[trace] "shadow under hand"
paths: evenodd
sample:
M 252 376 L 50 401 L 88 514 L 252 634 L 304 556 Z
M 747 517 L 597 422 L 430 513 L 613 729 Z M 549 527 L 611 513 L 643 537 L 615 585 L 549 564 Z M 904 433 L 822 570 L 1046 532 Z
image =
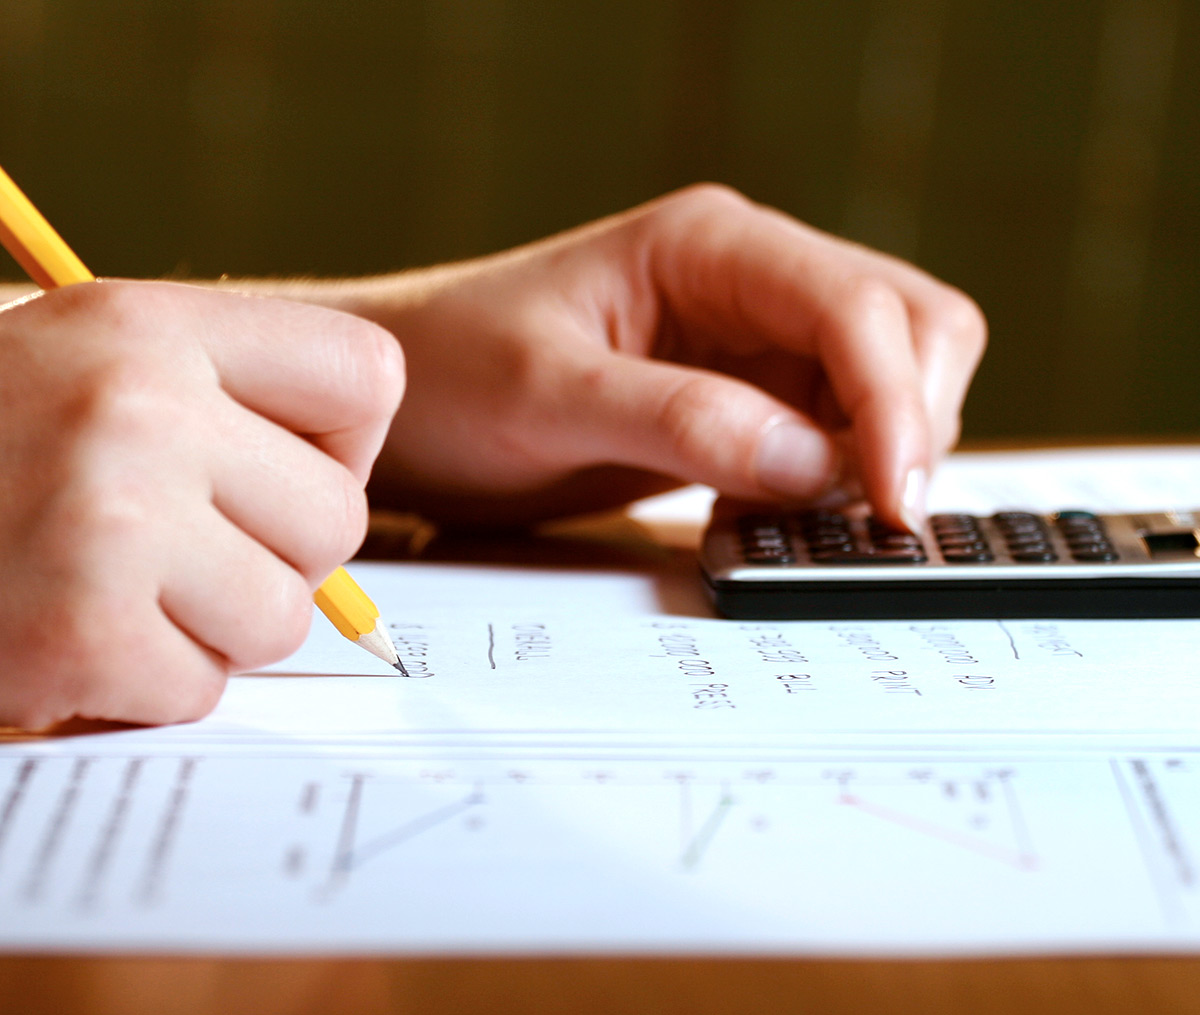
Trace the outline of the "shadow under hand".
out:
M 702 523 L 644 524 L 621 510 L 546 522 L 532 529 L 440 529 L 415 516 L 373 512 L 370 531 L 356 559 L 376 561 L 417 560 L 429 563 L 488 564 L 529 569 L 643 574 L 652 579 L 661 611 L 670 615 L 711 617 L 715 615 L 704 593 L 696 555 Z

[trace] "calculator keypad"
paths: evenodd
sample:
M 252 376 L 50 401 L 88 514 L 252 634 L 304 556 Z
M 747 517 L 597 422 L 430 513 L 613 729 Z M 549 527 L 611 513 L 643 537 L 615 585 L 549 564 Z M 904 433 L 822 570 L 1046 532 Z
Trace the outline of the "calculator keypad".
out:
M 950 563 L 986 563 L 994 560 L 994 553 L 982 529 L 979 519 L 972 515 L 961 514 L 936 514 L 930 517 L 930 526 L 944 560 Z
M 1110 540 L 1102 520 L 1097 516 L 1087 511 L 1064 511 L 1057 514 L 1056 523 L 1068 546 L 1074 560 L 1082 562 L 1108 562 L 1117 560 L 1119 556 Z
M 928 563 L 928 554 L 921 537 L 886 525 L 873 518 L 853 518 L 832 510 L 809 509 L 800 511 L 751 513 L 738 516 L 736 525 L 743 562 L 753 565 L 792 565 L 803 560 L 822 565 L 908 565 Z M 1000 511 L 987 518 L 965 513 L 940 513 L 929 518 L 930 533 L 945 564 L 989 564 L 1002 557 L 1019 564 L 1050 564 L 1067 557 L 1079 563 L 1106 563 L 1120 559 L 1100 517 L 1087 511 L 1063 511 L 1047 517 L 1024 511 Z
M 896 530 L 873 519 L 853 519 L 833 511 L 811 509 L 784 514 L 749 514 L 738 517 L 737 528 L 744 562 L 757 565 L 785 565 L 795 563 L 800 555 L 814 563 L 841 565 L 887 564 L 906 565 L 924 563 L 928 559 L 920 538 L 907 532 Z

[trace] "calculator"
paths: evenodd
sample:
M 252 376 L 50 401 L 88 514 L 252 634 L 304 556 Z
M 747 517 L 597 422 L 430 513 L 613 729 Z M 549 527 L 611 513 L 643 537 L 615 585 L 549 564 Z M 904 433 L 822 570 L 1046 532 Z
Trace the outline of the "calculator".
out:
M 718 612 L 738 619 L 1117 618 L 1200 617 L 1200 510 L 1106 514 L 1076 509 L 1045 513 L 1010 509 L 991 514 L 941 513 L 931 515 L 926 531 L 918 535 L 892 528 L 863 513 L 819 509 L 779 510 L 721 500 L 716 505 L 701 548 L 701 570 Z

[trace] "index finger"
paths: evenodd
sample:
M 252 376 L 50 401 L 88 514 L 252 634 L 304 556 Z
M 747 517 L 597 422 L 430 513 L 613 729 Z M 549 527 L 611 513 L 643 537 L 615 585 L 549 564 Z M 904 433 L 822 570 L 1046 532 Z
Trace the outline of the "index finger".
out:
M 106 301 L 120 303 L 117 314 L 133 315 L 142 329 L 154 329 L 159 335 L 197 337 L 216 371 L 220 386 L 230 397 L 256 413 L 308 439 L 345 465 L 364 483 L 404 391 L 403 357 L 395 337 L 378 325 L 337 310 L 275 298 L 162 282 L 101 282 Z
M 931 462 L 930 431 L 908 305 L 887 276 L 865 270 L 858 257 L 784 215 L 753 204 L 722 188 L 702 188 L 654 210 L 660 226 L 649 234 L 653 253 L 647 258 L 654 284 L 681 325 L 715 344 L 749 349 L 772 346 L 815 358 L 822 364 L 840 409 L 851 422 L 855 450 L 865 488 L 877 511 L 891 523 L 913 526 L 921 513 L 922 479 Z

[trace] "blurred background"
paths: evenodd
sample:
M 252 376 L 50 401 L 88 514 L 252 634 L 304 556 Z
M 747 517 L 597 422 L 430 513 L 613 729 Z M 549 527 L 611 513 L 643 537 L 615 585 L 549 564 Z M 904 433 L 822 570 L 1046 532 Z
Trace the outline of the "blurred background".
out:
M 1200 1 L 1178 0 L 575 0 L 0 0 L 0 160 L 96 272 L 109 275 L 326 274 L 374 272 L 487 253 L 619 210 L 694 180 L 721 180 L 827 230 L 900 254 L 973 294 L 990 317 L 993 342 L 967 407 L 966 436 L 976 438 L 1200 435 Z M 20 277 L 14 263 L 2 260 L 0 277 Z

